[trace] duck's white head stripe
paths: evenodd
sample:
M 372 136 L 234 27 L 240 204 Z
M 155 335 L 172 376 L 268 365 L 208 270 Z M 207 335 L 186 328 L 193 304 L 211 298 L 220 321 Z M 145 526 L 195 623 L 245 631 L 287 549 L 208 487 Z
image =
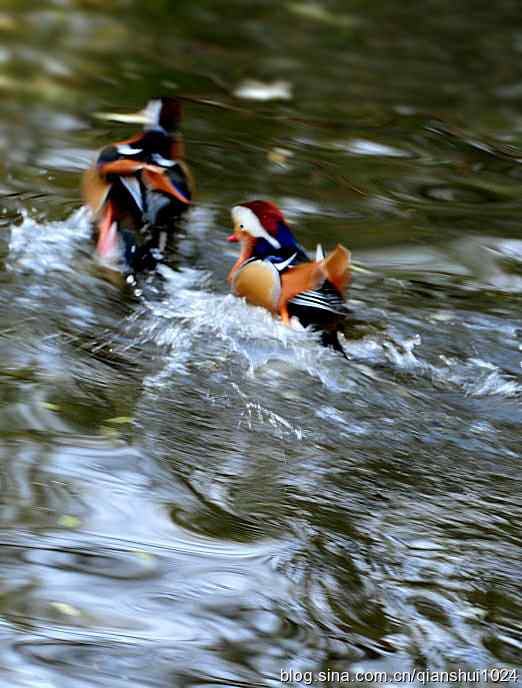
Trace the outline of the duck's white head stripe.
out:
M 159 121 L 162 105 L 161 100 L 155 99 L 149 102 L 143 112 L 148 125 L 153 128 L 159 127 Z
M 241 229 L 248 233 L 252 236 L 265 239 L 272 246 L 277 249 L 281 248 L 280 243 L 265 230 L 255 213 L 249 208 L 240 205 L 232 208 L 231 213 L 234 224 L 239 225 Z

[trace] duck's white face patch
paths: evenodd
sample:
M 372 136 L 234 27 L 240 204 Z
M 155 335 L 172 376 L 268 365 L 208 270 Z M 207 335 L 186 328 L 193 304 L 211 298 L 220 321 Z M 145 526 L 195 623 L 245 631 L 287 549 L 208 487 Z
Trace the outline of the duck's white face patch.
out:
M 280 243 L 265 230 L 258 218 L 252 210 L 244 206 L 239 205 L 232 208 L 231 214 L 234 225 L 239 227 L 239 229 L 246 232 L 252 236 L 258 238 L 263 238 L 272 246 L 277 249 L 281 248 Z

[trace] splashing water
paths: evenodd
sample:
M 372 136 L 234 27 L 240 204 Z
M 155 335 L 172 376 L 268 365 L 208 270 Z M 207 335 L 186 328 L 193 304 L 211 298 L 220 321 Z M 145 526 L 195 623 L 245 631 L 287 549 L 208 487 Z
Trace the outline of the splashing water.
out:
M 9 257 L 7 265 L 8 269 L 21 271 L 28 270 L 38 275 L 44 275 L 52 271 L 67 272 L 73 271 L 72 257 L 74 252 L 80 243 L 90 238 L 92 217 L 86 208 L 81 208 L 70 216 L 67 220 L 48 223 L 41 223 L 30 217 L 26 210 L 22 212 L 22 223 L 11 227 L 9 243 Z

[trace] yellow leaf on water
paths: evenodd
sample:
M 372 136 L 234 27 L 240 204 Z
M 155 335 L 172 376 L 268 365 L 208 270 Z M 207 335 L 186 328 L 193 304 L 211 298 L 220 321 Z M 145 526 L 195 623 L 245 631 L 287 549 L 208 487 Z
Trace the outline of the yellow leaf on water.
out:
M 60 406 L 59 405 L 48 402 L 43 402 L 42 405 L 45 408 L 51 411 L 58 411 L 60 410 Z
M 18 88 L 19 84 L 16 80 L 4 75 L 0 75 L 0 89 L 9 90 L 15 91 Z
M 10 15 L 1 11 L 0 16 L 0 30 L 5 31 L 9 31 L 13 30 L 17 28 L 17 24 L 15 19 Z
M 80 519 L 77 516 L 64 514 L 58 520 L 58 525 L 68 528 L 77 528 L 81 523 Z
M 268 152 L 267 157 L 270 162 L 284 166 L 287 162 L 289 158 L 293 155 L 292 151 L 279 147 L 275 147 Z
M 51 602 L 52 606 L 58 611 L 63 614 L 69 616 L 80 616 L 80 611 L 67 603 L 59 602 Z
M 119 416 L 106 420 L 107 423 L 114 424 L 130 424 L 133 422 L 133 418 L 129 416 Z

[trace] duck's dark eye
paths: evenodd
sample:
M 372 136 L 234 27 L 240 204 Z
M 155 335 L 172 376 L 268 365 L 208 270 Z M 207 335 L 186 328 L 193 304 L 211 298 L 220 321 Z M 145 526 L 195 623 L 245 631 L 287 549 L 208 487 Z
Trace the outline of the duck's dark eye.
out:
M 243 226 L 245 225 L 241 224 L 239 225 L 240 229 L 243 229 L 245 227 Z

